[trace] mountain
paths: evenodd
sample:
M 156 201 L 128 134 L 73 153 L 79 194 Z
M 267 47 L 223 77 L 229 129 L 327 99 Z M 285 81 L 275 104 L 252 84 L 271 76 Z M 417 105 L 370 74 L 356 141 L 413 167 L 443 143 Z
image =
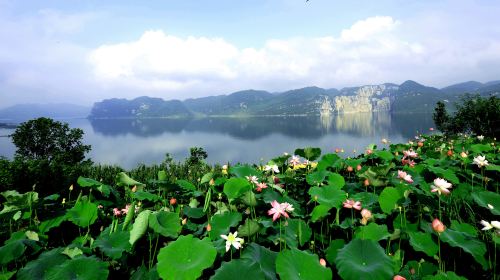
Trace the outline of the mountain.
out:
M 91 118 L 141 118 L 162 117 L 167 118 L 197 116 L 287 116 L 317 115 L 328 113 L 340 113 L 379 112 L 388 111 L 394 113 L 411 113 L 422 112 L 429 113 L 434 111 L 435 105 L 438 101 L 443 101 L 451 107 L 464 92 L 473 92 L 485 95 L 500 93 L 500 81 L 483 84 L 472 81 L 449 86 L 441 89 L 425 86 L 409 79 L 400 85 L 389 83 L 377 85 L 368 85 L 356 87 L 347 87 L 340 90 L 315 87 L 308 87 L 277 93 L 272 93 L 260 90 L 249 90 L 239 91 L 231 94 L 190 99 L 184 101 L 174 100 L 168 101 L 158 98 L 142 97 L 131 100 L 121 99 L 110 99 L 95 103 L 90 115 Z
M 73 104 L 63 104 L 20 104 L 5 108 L 0 110 L 0 120 L 5 120 L 17 122 L 20 122 L 40 117 L 47 117 L 55 119 L 82 118 L 88 117 L 91 108 L 87 107 Z
M 190 111 L 206 115 L 216 115 L 239 114 L 243 114 L 247 113 L 249 108 L 256 106 L 273 98 L 274 95 L 266 91 L 250 90 L 246 90 L 233 93 L 227 96 L 223 95 L 219 96 L 213 96 L 194 99 L 188 99 L 184 101 L 184 104 Z
M 193 115 L 180 100 L 174 100 L 166 101 L 160 98 L 154 98 L 143 96 L 144 97 L 139 97 L 132 100 L 114 98 L 95 103 L 90 113 L 90 118 L 147 118 L 170 117 L 189 117 Z
M 484 86 L 485 85 L 481 83 L 476 81 L 467 81 L 469 82 L 460 83 L 445 87 L 440 90 L 442 91 L 449 94 L 457 94 L 474 92 L 478 90 L 480 88 Z

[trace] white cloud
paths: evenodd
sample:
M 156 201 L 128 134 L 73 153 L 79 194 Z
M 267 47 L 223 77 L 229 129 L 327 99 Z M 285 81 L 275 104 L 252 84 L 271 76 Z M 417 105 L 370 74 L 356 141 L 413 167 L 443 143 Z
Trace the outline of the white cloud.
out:
M 230 90 L 237 86 L 241 89 L 247 87 L 265 87 L 273 91 L 272 84 L 282 84 L 281 88 L 288 87 L 292 84 L 313 84 L 321 86 L 332 86 L 341 84 L 379 82 L 373 79 L 381 69 L 379 62 L 388 59 L 407 59 L 422 52 L 422 46 L 399 39 L 393 32 L 401 24 L 392 18 L 377 16 L 358 21 L 349 28 L 342 31 L 340 37 L 305 38 L 301 37 L 284 40 L 270 39 L 260 48 L 246 48 L 240 49 L 220 38 L 181 38 L 165 34 L 163 31 L 147 31 L 136 41 L 110 45 L 104 45 L 92 51 L 88 59 L 94 67 L 96 77 L 108 86 L 115 84 L 121 86 L 125 83 L 129 86 L 145 89 L 149 84 L 151 89 L 178 90 L 210 85 L 224 89 Z

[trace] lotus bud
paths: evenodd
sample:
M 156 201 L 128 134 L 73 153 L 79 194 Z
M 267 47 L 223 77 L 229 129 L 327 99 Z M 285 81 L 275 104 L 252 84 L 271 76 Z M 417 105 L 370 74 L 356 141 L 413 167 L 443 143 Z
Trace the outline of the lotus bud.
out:
M 212 229 L 210 224 L 207 224 L 206 228 L 207 232 L 210 232 Z
M 433 230 L 438 233 L 441 233 L 445 231 L 446 227 L 440 220 L 436 218 L 436 219 L 433 220 L 432 225 Z
M 69 190 L 70 191 L 74 190 L 73 189 L 73 185 L 70 185 Z
M 325 259 L 321 258 L 319 261 L 321 266 L 322 265 L 324 267 L 326 267 L 326 263 Z
M 352 172 L 353 171 L 353 167 L 352 166 L 348 166 L 347 169 L 348 172 Z
M 361 165 L 357 165 L 356 170 L 359 171 L 363 168 L 362 167 Z
M 171 198 L 169 202 L 171 206 L 172 204 L 172 206 L 176 204 L 177 204 L 177 200 L 175 198 Z

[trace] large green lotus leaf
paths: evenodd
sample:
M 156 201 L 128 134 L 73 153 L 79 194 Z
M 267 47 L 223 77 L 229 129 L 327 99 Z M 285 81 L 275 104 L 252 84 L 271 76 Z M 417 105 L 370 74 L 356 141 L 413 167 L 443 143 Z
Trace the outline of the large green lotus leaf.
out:
M 84 280 L 103 279 L 107 279 L 109 272 L 107 263 L 101 261 L 94 257 L 86 257 L 82 256 L 74 259 L 67 260 L 61 264 L 51 267 L 47 270 L 45 279 L 50 280 L 73 279 Z
M 329 246 L 325 251 L 325 256 L 328 262 L 334 264 L 337 257 L 338 253 L 339 250 L 345 246 L 345 241 L 342 239 L 334 239 L 336 240 L 331 240 Z
M 143 265 L 140 267 L 131 275 L 130 280 L 158 280 L 159 278 L 159 276 L 156 268 L 151 268 L 153 269 L 149 270 Z
M 336 260 L 336 266 L 339 274 L 343 279 L 350 280 L 356 280 L 365 278 L 369 275 L 369 279 L 378 280 L 382 280 L 391 279 L 393 275 L 393 262 L 385 253 L 383 248 L 376 242 L 372 240 L 353 239 L 353 240 L 337 252 L 338 254 Z
M 397 208 L 397 204 L 398 200 L 402 198 L 402 196 L 398 190 L 396 188 L 392 187 L 386 187 L 381 193 L 379 197 L 379 203 L 381 208 L 383 212 L 388 214 L 392 212 L 393 210 Z
M 146 185 L 142 183 L 135 180 L 130 177 L 124 172 L 121 172 L 117 174 L 115 180 L 117 185 L 120 186 L 144 186 Z
M 117 259 L 121 258 L 123 252 L 131 250 L 131 244 L 129 243 L 130 235 L 130 231 L 117 231 L 110 234 L 106 232 L 101 234 L 95 241 L 93 244 L 93 248 L 97 247 L 107 256 L 113 259 Z
M 237 177 L 241 178 L 245 178 L 247 176 L 260 176 L 261 174 L 261 172 L 250 166 L 246 165 L 235 165 L 237 166 L 232 166 L 229 170 L 229 172 Z
M 305 221 L 298 219 L 290 219 L 292 220 L 288 220 L 288 225 L 287 232 L 290 231 L 293 235 L 295 239 L 299 242 L 300 246 L 302 246 L 311 239 L 312 232 L 310 228 L 305 222 Z
M 40 232 L 41 233 L 45 233 L 49 231 L 51 229 L 59 226 L 62 222 L 67 220 L 67 216 L 65 215 L 63 215 L 52 219 L 43 221 L 38 227 Z
M 466 234 L 468 234 L 474 237 L 477 237 L 478 235 L 478 228 L 470 224 L 466 223 L 461 223 L 456 220 L 453 220 L 452 219 L 450 228 L 463 233 Z
M 482 192 L 473 193 L 472 196 L 475 202 L 479 205 L 483 207 L 487 208 L 495 215 L 500 215 L 500 194 L 488 191 L 480 191 Z M 494 208 L 489 207 L 488 204 L 492 206 Z
M 13 271 L 8 272 L 10 271 L 8 271 L 0 272 L 0 280 L 7 280 L 11 279 L 14 274 L 16 274 L 17 271 L 15 270 Z
M 486 166 L 486 170 L 488 170 L 500 172 L 500 166 L 498 165 L 492 164 L 490 164 Z
M 477 154 L 480 154 L 484 152 L 488 152 L 488 151 L 492 150 L 492 149 L 491 145 L 487 144 L 475 144 L 470 146 L 470 150 Z
M 394 155 L 389 151 L 383 150 L 376 150 L 374 153 L 375 156 L 380 158 L 386 161 L 390 161 L 394 159 Z
M 142 200 L 141 201 L 145 200 L 153 202 L 156 202 L 160 200 L 161 199 L 158 195 L 145 191 L 137 191 L 132 193 L 132 197 L 138 200 Z
M 224 194 L 231 200 L 238 198 L 246 192 L 251 190 L 251 186 L 247 179 L 241 178 L 231 178 L 225 182 L 223 190 Z
M 91 225 L 95 222 L 98 216 L 98 210 L 97 205 L 87 200 L 79 200 L 73 207 L 67 211 L 66 215 L 69 221 L 70 221 L 77 225 L 77 226 L 86 228 Z
M 318 170 L 316 171 L 311 173 L 307 175 L 306 176 L 306 180 L 308 184 L 313 186 L 317 185 L 321 185 L 325 179 L 328 174 L 332 172 L 330 172 L 325 170 Z
M 360 201 L 361 202 L 363 207 L 365 208 L 369 207 L 374 204 L 378 203 L 378 195 L 374 194 L 370 192 L 360 192 L 355 194 L 354 194 L 351 196 L 349 196 L 349 199 L 352 199 L 356 201 Z
M 98 190 L 100 192 L 106 197 L 108 197 L 111 191 L 111 188 L 107 185 L 106 185 L 101 182 L 89 178 L 79 177 L 77 180 L 77 184 L 82 187 L 87 187 Z
M 426 280 L 467 280 L 467 278 L 460 276 L 451 271 L 449 271 L 445 273 L 443 272 L 439 272 L 435 275 L 428 275 L 421 279 Z
M 387 239 L 390 235 L 385 224 L 383 225 L 379 225 L 375 223 L 370 223 L 369 225 L 363 226 L 358 227 L 355 232 L 355 237 L 357 238 L 364 239 L 368 239 L 376 241 Z
M 63 248 L 57 248 L 49 251 L 44 252 L 35 260 L 28 262 L 16 275 L 17 279 L 23 280 L 27 280 L 44 279 L 46 271 L 50 268 L 54 266 L 58 265 L 64 262 L 67 258 L 62 254 Z
M 319 256 L 302 251 L 292 247 L 292 249 L 283 251 L 278 254 L 276 261 L 276 270 L 281 279 L 294 280 L 311 280 L 332 279 L 332 273 L 331 269 L 322 266 L 319 262 Z
M 440 234 L 441 240 L 445 242 L 454 247 L 458 247 L 462 249 L 472 255 L 477 262 L 482 265 L 483 269 L 487 270 L 488 265 L 486 260 L 484 256 L 487 250 L 485 244 L 481 241 L 476 238 L 473 238 L 470 234 L 460 232 L 452 229 L 447 229 Z
M 294 152 L 294 154 L 302 157 L 308 159 L 306 160 L 312 161 L 316 160 L 321 154 L 321 149 L 319 148 L 307 147 L 303 149 L 296 149 Z
M 265 274 L 260 268 L 258 264 L 246 259 L 238 259 L 228 262 L 224 262 L 219 269 L 216 270 L 214 276 L 209 279 L 215 280 L 223 280 L 246 279 L 265 279 Z
M 330 209 L 332 209 L 332 207 L 325 205 L 320 205 L 322 204 L 315 206 L 311 214 L 311 221 L 314 222 L 318 221 L 327 216 L 328 216 Z
M 228 235 L 231 227 L 235 227 L 242 219 L 242 215 L 237 212 L 225 212 L 225 213 L 212 216 L 211 222 L 210 222 L 212 229 L 210 233 L 211 240 L 221 239 L 220 234 Z
M 337 188 L 340 189 L 345 186 L 345 181 L 344 177 L 337 173 L 330 173 L 328 176 L 328 184 Z
M 186 180 L 184 180 L 180 179 L 182 180 L 177 180 L 176 183 L 178 185 L 183 189 L 186 191 L 195 191 L 197 190 L 195 185 L 194 185 L 190 182 Z
M 309 193 L 313 199 L 317 198 L 317 202 L 323 205 L 329 206 L 333 208 L 339 208 L 346 199 L 346 193 L 342 190 L 335 186 L 331 185 L 328 185 L 320 187 L 312 187 L 309 189 Z
M 24 244 L 23 240 L 17 240 L 12 242 L 8 243 L 0 248 L 0 264 L 3 265 L 8 263 L 22 256 L 26 248 L 25 244 Z
M 182 228 L 179 217 L 179 213 L 171 212 L 162 211 L 149 215 L 149 227 L 154 231 L 162 235 L 162 236 L 176 238 L 179 234 Z
M 331 167 L 341 159 L 338 155 L 334 154 L 327 154 L 323 155 L 316 168 L 318 170 L 325 170 L 329 167 Z
M 217 253 L 216 250 L 208 238 L 201 240 L 193 237 L 193 235 L 189 235 L 185 236 L 181 236 L 175 241 L 161 249 L 157 257 L 158 261 L 157 268 L 158 273 L 162 279 L 181 280 L 188 280 L 200 278 L 204 269 L 211 267 L 215 259 Z
M 432 257 L 437 254 L 438 250 L 438 246 L 437 245 L 433 240 L 430 234 L 425 233 L 421 232 L 408 232 L 410 240 L 410 244 L 414 249 L 414 250 L 423 252 L 429 256 Z
M 135 220 L 131 230 L 130 233 L 129 243 L 132 245 L 139 239 L 144 235 L 148 227 L 149 219 L 150 214 L 151 216 L 151 211 L 149 210 L 145 210 L 141 212 L 140 212 Z
M 244 224 L 239 226 L 238 229 L 238 235 L 242 237 L 249 237 L 254 235 L 260 230 L 260 226 L 258 222 L 254 221 L 255 220 L 246 219 Z
M 258 265 L 260 270 L 264 273 L 265 277 L 262 279 L 272 280 L 276 279 L 276 271 L 275 264 L 277 253 L 255 243 L 250 243 L 244 250 L 241 256 L 241 259 L 245 259 L 250 261 Z
M 244 194 L 241 198 L 241 202 L 248 206 L 255 207 L 257 204 L 257 202 L 255 194 L 253 191 L 248 191 L 244 193 Z

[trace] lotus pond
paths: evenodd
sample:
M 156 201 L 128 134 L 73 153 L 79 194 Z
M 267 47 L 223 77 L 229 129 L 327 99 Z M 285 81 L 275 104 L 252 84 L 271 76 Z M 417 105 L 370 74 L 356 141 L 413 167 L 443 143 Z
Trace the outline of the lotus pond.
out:
M 500 155 L 496 140 L 479 137 L 462 136 L 454 138 L 433 135 L 417 137 L 413 142 L 398 144 L 385 143 L 369 146 L 363 154 L 354 158 L 343 158 L 340 152 L 323 154 L 316 148 L 296 149 L 293 155 L 280 155 L 263 166 L 239 165 L 218 167 L 193 181 L 172 178 L 163 170 L 146 182 L 138 182 L 124 172 L 118 173 L 114 184 L 105 184 L 98 178 L 79 178 L 77 183 L 56 194 L 41 198 L 36 191 L 22 193 L 12 190 L 2 192 L 0 219 L 0 279 L 119 279 L 377 279 L 498 279 L 497 246 L 500 242 L 500 196 L 498 192 L 500 176 Z

